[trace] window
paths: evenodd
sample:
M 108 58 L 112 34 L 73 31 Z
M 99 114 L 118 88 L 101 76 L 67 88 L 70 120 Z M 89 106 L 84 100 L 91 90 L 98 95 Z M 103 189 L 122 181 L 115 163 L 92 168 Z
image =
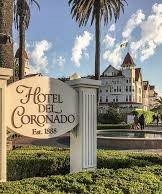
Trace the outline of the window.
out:
M 115 99 L 113 99 L 113 102 L 115 102 Z
M 106 89 L 106 92 L 108 92 L 108 89 Z
M 114 89 L 114 92 L 116 92 L 116 89 Z
M 132 96 L 130 94 L 129 96 L 129 100 L 131 103 L 132 99 Z
M 130 81 L 127 79 L 126 82 L 127 83 Z
M 118 102 L 118 96 L 116 96 L 116 102 Z
M 100 93 L 102 93 L 102 90 L 100 88 Z
M 100 97 L 100 103 L 102 103 L 102 97 Z
M 126 102 L 128 102 L 128 96 L 126 96 Z
M 132 79 L 130 77 L 129 79 L 129 83 L 131 83 Z
M 126 92 L 128 92 L 128 86 L 126 86 Z
M 130 85 L 129 88 L 130 93 L 132 89 Z
M 108 97 L 106 97 L 106 102 L 108 102 Z
M 117 93 L 119 90 L 118 89 L 118 85 L 117 88 Z
M 139 92 L 141 95 L 141 88 L 139 88 Z

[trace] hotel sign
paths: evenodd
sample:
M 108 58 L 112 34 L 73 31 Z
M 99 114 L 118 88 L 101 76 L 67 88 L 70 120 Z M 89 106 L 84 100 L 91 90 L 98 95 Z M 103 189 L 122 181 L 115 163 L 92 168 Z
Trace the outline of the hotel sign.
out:
M 16 82 L 12 84 L 7 87 L 7 127 L 13 131 L 19 134 L 30 137 L 44 139 L 55 137 L 59 136 L 69 131 L 75 127 L 78 123 L 78 96 L 77 92 L 65 83 L 55 79 L 51 78 L 34 76 L 34 77 L 24 79 Z

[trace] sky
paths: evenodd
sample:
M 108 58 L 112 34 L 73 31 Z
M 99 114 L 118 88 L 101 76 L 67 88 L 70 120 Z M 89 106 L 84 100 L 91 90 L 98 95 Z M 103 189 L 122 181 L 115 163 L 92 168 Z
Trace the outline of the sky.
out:
M 39 72 L 46 76 L 58 78 L 59 77 L 68 77 L 74 73 L 77 73 L 82 76 L 90 75 L 94 74 L 95 54 L 95 42 L 94 25 L 91 27 L 89 22 L 86 27 L 79 28 L 76 22 L 72 17 L 70 13 L 70 8 L 68 4 L 68 0 L 39 0 L 40 12 L 34 4 L 31 8 L 31 21 L 30 26 L 26 33 L 26 49 L 30 59 L 31 71 L 32 73 Z M 162 0 L 127 0 L 129 6 L 125 5 L 125 12 L 120 14 L 120 18 L 115 24 L 113 20 L 106 26 L 102 25 L 101 28 L 101 73 L 105 70 L 107 66 L 111 64 L 116 68 L 120 69 L 125 56 L 129 51 L 137 67 L 142 68 L 143 80 L 148 80 L 151 85 L 155 85 L 157 91 L 162 96 Z M 18 47 L 18 32 L 14 30 L 14 45 L 15 51 Z M 120 44 L 125 42 L 129 43 L 127 48 L 120 48 Z

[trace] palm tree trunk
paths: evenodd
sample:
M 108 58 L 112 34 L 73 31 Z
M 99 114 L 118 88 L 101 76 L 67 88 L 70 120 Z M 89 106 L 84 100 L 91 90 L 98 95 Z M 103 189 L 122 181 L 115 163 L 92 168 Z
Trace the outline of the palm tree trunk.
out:
M 9 0 L 0 0 L 0 67 L 9 68 L 13 69 L 14 71 L 14 59 L 13 50 L 12 33 L 13 13 L 13 1 Z M 9 79 L 9 82 L 12 82 L 13 80 L 13 76 L 10 81 Z
M 95 78 L 96 80 L 100 80 L 100 26 L 101 22 L 100 17 L 100 0 L 96 1 L 96 6 L 95 4 L 96 9 L 95 22 L 95 36 L 96 40 L 95 45 L 96 43 L 95 48 Z M 97 119 L 98 121 L 99 107 L 99 87 L 97 90 Z
M 95 36 L 96 40 L 95 45 L 96 43 L 95 48 L 95 78 L 96 80 L 100 80 L 100 27 L 101 23 L 100 16 L 100 0 L 96 1 L 96 7 L 95 5 L 96 9 L 95 26 Z
M 24 17 L 20 17 L 20 21 L 19 32 L 19 80 L 23 79 L 24 77 L 25 60 L 24 58 L 25 48 L 25 30 Z

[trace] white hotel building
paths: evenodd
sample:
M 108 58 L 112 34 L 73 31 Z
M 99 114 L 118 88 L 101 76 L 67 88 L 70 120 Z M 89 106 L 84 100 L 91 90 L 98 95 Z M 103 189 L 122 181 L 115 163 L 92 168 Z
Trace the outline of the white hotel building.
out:
M 106 111 L 111 104 L 117 104 L 124 112 L 128 112 L 134 108 L 138 108 L 148 110 L 153 107 L 154 107 L 155 102 L 154 101 L 150 102 L 150 98 L 154 98 L 154 100 L 157 96 L 157 94 L 154 90 L 155 88 L 154 86 L 150 86 L 148 82 L 148 86 L 146 90 L 146 82 L 143 82 L 141 68 L 137 68 L 134 66 L 136 66 L 132 58 L 128 52 L 121 66 L 121 70 L 119 70 L 110 65 L 105 69 L 101 76 L 101 84 L 99 98 L 100 96 L 100 112 L 106 112 Z M 151 105 L 149 104 L 152 103 Z

